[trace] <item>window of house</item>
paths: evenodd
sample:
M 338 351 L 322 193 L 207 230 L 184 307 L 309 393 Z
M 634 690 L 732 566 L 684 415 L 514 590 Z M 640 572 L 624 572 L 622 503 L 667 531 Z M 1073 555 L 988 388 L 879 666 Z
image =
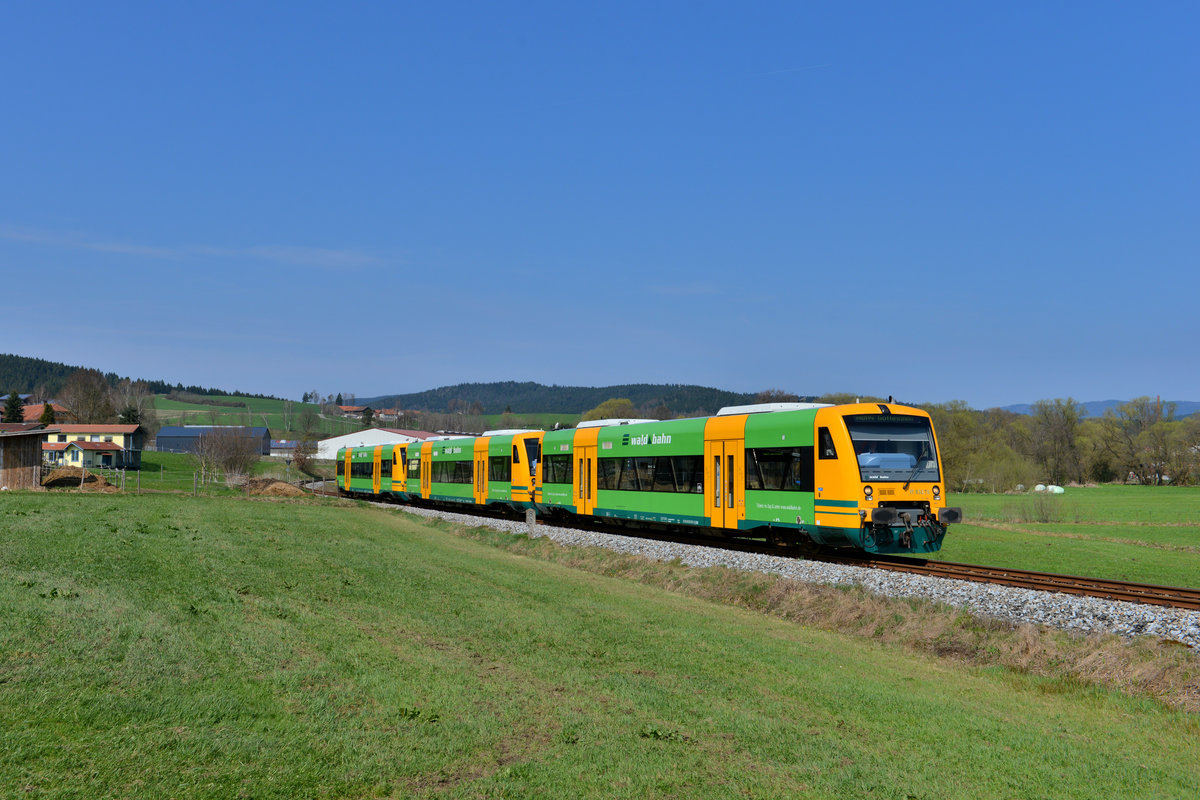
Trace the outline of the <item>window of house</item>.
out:
M 67 440 L 67 436 L 63 434 L 59 434 L 57 437 L 57 441 L 60 442 L 66 442 Z

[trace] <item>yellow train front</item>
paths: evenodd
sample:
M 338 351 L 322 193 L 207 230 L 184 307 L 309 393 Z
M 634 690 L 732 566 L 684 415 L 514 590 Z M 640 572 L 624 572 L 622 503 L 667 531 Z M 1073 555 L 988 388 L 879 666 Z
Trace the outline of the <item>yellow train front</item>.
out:
M 818 543 L 853 547 L 874 553 L 898 553 L 931 552 L 939 550 L 948 525 L 962 521 L 961 509 L 945 506 L 945 485 L 937 443 L 929 415 L 920 409 L 892 404 L 866 403 L 816 409 L 814 438 L 815 452 L 812 526 Z

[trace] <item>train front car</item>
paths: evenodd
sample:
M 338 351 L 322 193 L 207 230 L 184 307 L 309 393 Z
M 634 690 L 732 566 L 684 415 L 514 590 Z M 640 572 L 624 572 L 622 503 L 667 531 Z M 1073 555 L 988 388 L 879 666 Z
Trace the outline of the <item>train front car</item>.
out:
M 814 438 L 815 451 L 813 524 L 820 543 L 855 547 L 871 553 L 918 553 L 939 551 L 948 525 L 961 521 L 961 509 L 945 506 L 943 477 L 937 443 L 929 415 L 920 409 L 893 404 L 864 403 L 823 408 L 816 411 Z

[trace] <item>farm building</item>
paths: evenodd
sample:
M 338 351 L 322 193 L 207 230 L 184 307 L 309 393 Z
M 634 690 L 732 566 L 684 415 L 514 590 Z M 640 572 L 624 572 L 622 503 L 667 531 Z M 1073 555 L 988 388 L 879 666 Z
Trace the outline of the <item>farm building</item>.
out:
M 194 453 L 201 438 L 214 430 L 233 431 L 240 435 L 255 438 L 257 450 L 261 455 L 271 455 L 271 433 L 267 427 L 222 426 L 164 426 L 159 431 L 156 441 L 156 449 L 160 452 Z
M 44 430 L 39 424 L 13 423 L 0 425 L 0 490 L 40 489 L 42 453 L 41 449 Z
M 339 448 L 348 447 L 402 443 L 421 441 L 437 434 L 431 432 L 381 428 L 370 428 L 364 430 L 327 439 L 318 442 L 315 458 L 323 460 L 335 460 Z
M 298 441 L 294 440 L 272 440 L 270 447 L 270 456 L 277 457 L 291 458 L 294 454 Z

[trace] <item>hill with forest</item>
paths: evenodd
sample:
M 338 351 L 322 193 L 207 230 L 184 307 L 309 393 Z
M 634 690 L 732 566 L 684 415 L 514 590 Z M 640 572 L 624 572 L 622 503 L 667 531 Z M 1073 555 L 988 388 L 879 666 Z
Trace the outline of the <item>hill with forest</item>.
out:
M 675 413 L 714 412 L 723 406 L 751 403 L 755 398 L 755 393 L 741 393 L 700 386 L 675 384 L 633 384 L 593 387 L 546 385 L 534 382 L 463 383 L 415 393 L 356 399 L 358 403 L 378 408 L 391 407 L 417 411 L 498 414 L 510 411 L 525 413 L 582 413 L 611 398 L 628 398 L 636 408 L 652 408 L 664 406 Z
M 0 354 L 0 392 L 6 394 L 15 391 L 19 394 L 36 393 L 47 398 L 58 396 L 70 375 L 85 368 L 42 359 L 9 354 Z M 168 383 L 160 380 L 132 379 L 145 385 L 145 390 L 151 394 L 168 394 L 172 392 L 185 392 L 193 395 L 246 397 L 276 399 L 269 395 L 252 394 L 236 391 L 231 392 L 219 389 Z M 122 381 L 131 379 L 108 371 L 102 375 L 109 385 L 113 386 Z

